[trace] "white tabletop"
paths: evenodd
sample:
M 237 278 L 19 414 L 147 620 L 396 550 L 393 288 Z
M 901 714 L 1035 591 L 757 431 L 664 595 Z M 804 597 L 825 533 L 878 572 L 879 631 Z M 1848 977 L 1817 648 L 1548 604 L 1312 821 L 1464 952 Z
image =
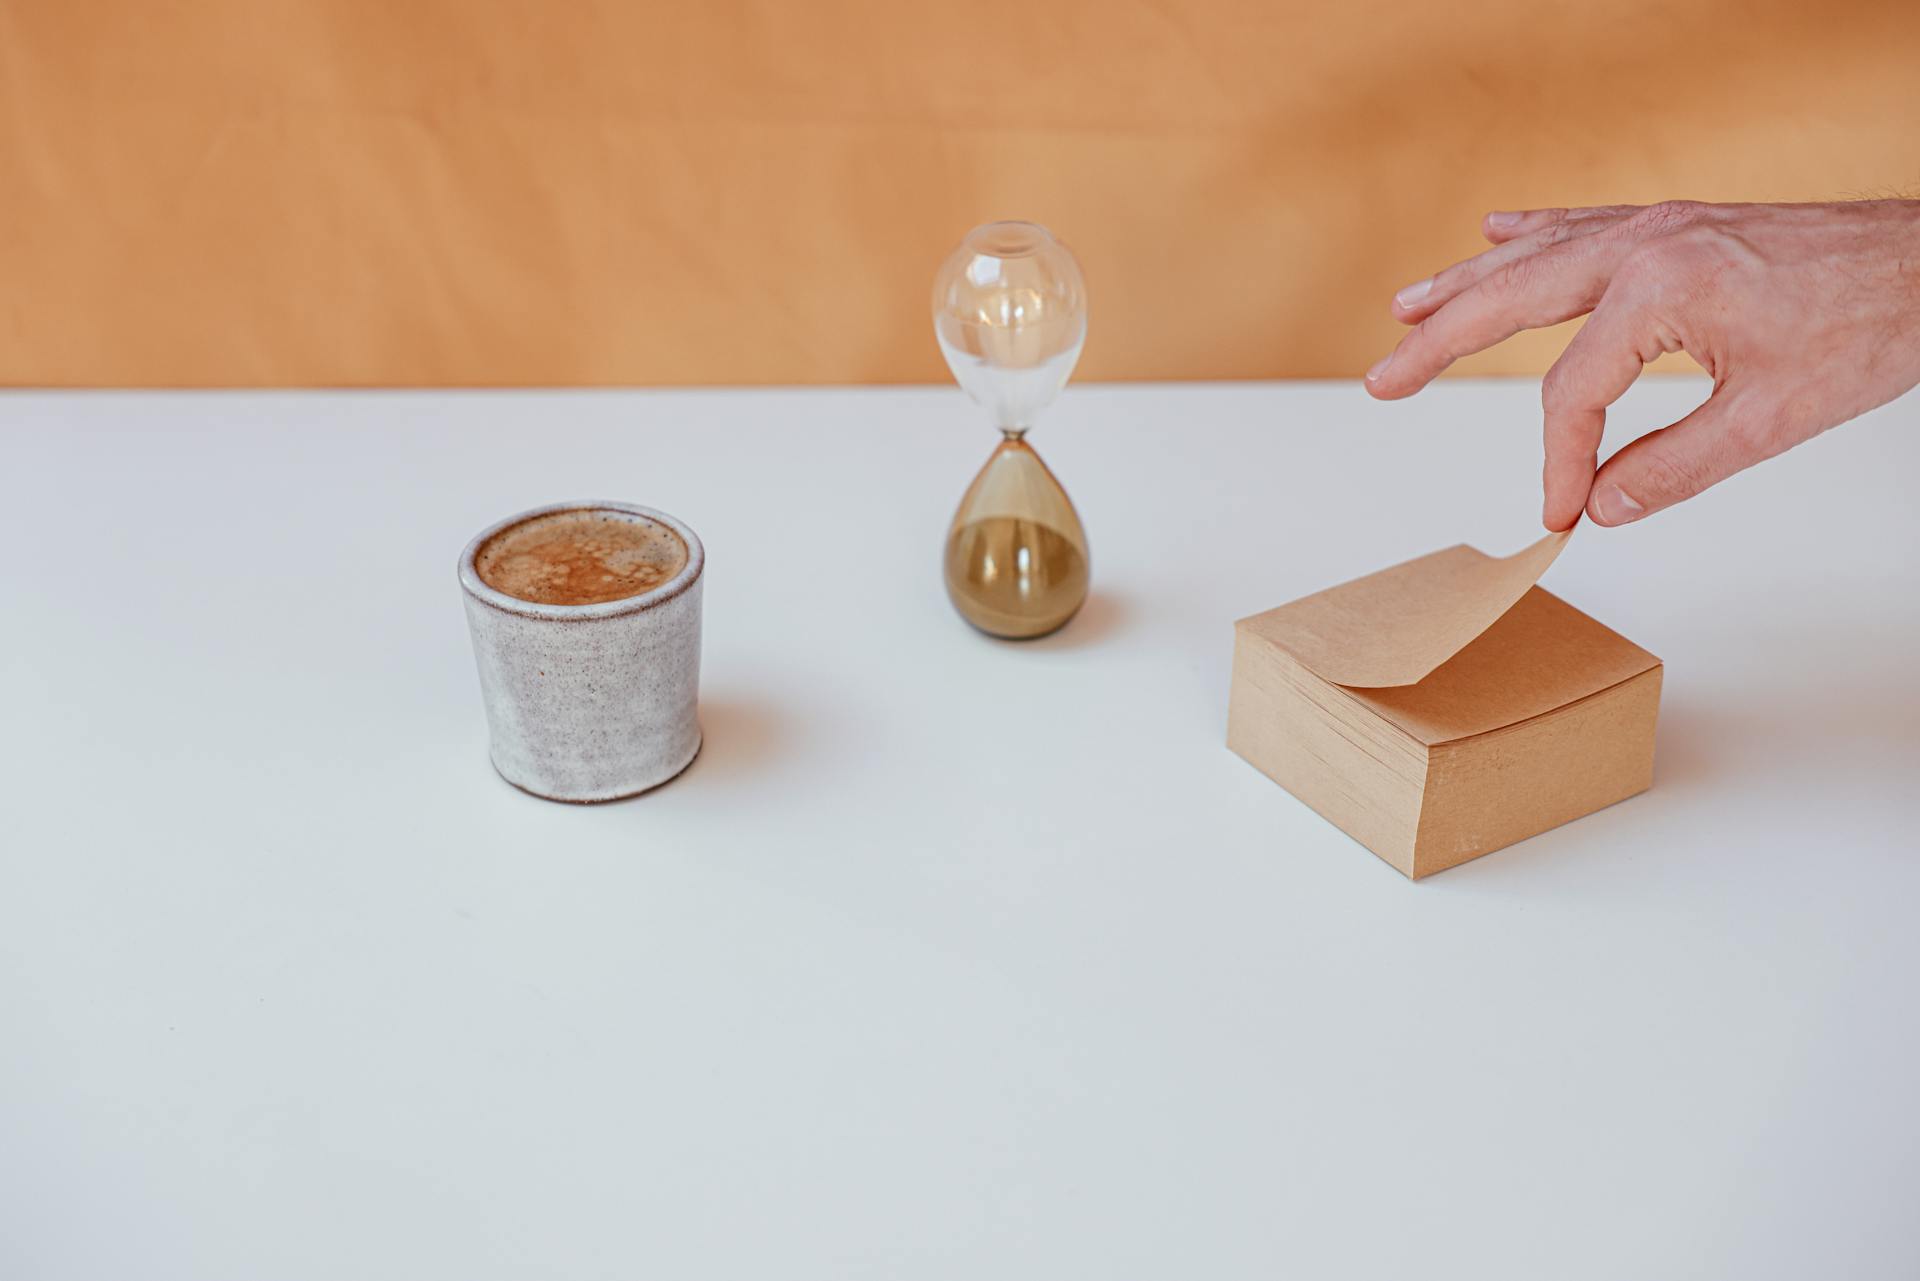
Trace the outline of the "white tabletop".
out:
M 1025 646 L 987 641 L 951 613 L 937 570 L 948 515 L 994 437 L 953 389 L 500 394 L 5 395 L 0 402 L 0 1276 L 21 1281 L 627 1278 L 1527 1278 L 1896 1276 L 1917 1257 L 1920 1046 L 1920 566 L 1920 397 L 1910 398 L 1634 528 L 1580 532 L 1544 583 L 1667 661 L 1656 787 L 1644 796 L 1419 884 L 1408 883 L 1222 746 L 1233 619 L 1456 540 L 1504 554 L 1536 536 L 1537 387 L 1453 382 L 1394 406 L 1345 385 L 1074 387 L 1032 437 L 1078 501 L 1093 545 L 1094 596 L 1068 631 Z M 629 497 L 682 515 L 708 547 L 703 756 L 681 780 L 633 802 L 577 809 L 528 798 L 493 775 L 453 565 L 466 538 L 498 515 L 561 497 Z M 1666 379 L 1635 390 L 1614 420 L 1646 426 L 1676 418 L 1705 385 Z

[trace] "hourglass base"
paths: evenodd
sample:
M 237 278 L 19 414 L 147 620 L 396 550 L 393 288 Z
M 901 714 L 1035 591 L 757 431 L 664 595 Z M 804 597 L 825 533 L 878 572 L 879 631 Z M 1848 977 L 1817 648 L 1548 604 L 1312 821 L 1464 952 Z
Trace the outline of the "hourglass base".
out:
M 1009 639 L 1033 639 L 1059 630 L 1076 614 L 1086 598 L 1089 582 L 1087 559 L 1078 546 L 1053 528 L 1012 517 L 993 516 L 955 528 L 947 545 L 945 573 L 948 594 L 957 611 L 974 627 L 992 636 Z

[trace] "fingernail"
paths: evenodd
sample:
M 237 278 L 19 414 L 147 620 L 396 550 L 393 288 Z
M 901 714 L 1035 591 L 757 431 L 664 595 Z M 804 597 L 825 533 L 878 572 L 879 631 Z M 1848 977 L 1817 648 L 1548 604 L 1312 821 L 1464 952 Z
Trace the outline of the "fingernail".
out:
M 1410 309 L 1427 296 L 1431 290 L 1433 283 L 1432 278 L 1428 278 L 1402 288 L 1394 295 L 1395 304 L 1403 309 Z
M 1508 211 L 1495 211 L 1488 214 L 1486 220 L 1489 228 L 1500 229 L 1508 228 L 1517 224 L 1523 217 L 1522 212 Z
M 1385 371 L 1391 363 L 1394 357 L 1394 352 L 1390 352 L 1370 368 L 1365 375 L 1366 381 L 1370 383 L 1376 381 Z
M 1628 523 L 1645 514 L 1644 507 L 1616 485 L 1608 484 L 1600 488 L 1595 495 L 1594 506 L 1600 523 L 1607 526 L 1614 526 Z

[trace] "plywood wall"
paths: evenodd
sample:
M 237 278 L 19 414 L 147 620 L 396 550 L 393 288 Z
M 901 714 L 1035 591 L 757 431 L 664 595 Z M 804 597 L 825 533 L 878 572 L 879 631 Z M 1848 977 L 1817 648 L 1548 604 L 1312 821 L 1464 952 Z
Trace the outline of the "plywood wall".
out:
M 1910 0 L 1613 0 L 1356 0 L 733 0 L 0 0 L 0 383 L 79 385 L 785 383 L 943 379 L 926 316 L 931 272 L 968 225 L 1002 215 L 1045 220 L 1082 254 L 1095 307 L 1084 377 L 1188 378 L 1353 375 L 1384 351 L 1395 330 L 1384 305 L 1392 289 L 1472 250 L 1485 208 L 1664 198 L 1820 199 L 1920 187 L 1920 4 Z M 1540 369 L 1565 335 L 1540 335 L 1469 364 L 1478 372 Z

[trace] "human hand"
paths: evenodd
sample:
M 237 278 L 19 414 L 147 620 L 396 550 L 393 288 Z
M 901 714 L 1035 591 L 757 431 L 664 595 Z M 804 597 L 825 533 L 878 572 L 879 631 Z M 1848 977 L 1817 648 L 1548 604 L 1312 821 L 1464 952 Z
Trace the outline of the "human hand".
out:
M 1488 214 L 1482 232 L 1494 247 L 1398 292 L 1392 305 L 1396 318 L 1415 327 L 1366 377 L 1367 390 L 1382 400 L 1411 396 L 1457 359 L 1525 330 L 1593 313 L 1542 381 L 1545 449 L 1543 522 L 1551 530 L 1571 528 L 1583 509 L 1600 525 L 1620 525 L 1680 502 L 1729 476 L 1920 385 L 1920 199 L 1798 205 L 1670 203 Z M 1607 409 L 1657 355 L 1686 350 L 1715 380 L 1710 398 L 1679 422 L 1634 440 L 1597 466 Z

